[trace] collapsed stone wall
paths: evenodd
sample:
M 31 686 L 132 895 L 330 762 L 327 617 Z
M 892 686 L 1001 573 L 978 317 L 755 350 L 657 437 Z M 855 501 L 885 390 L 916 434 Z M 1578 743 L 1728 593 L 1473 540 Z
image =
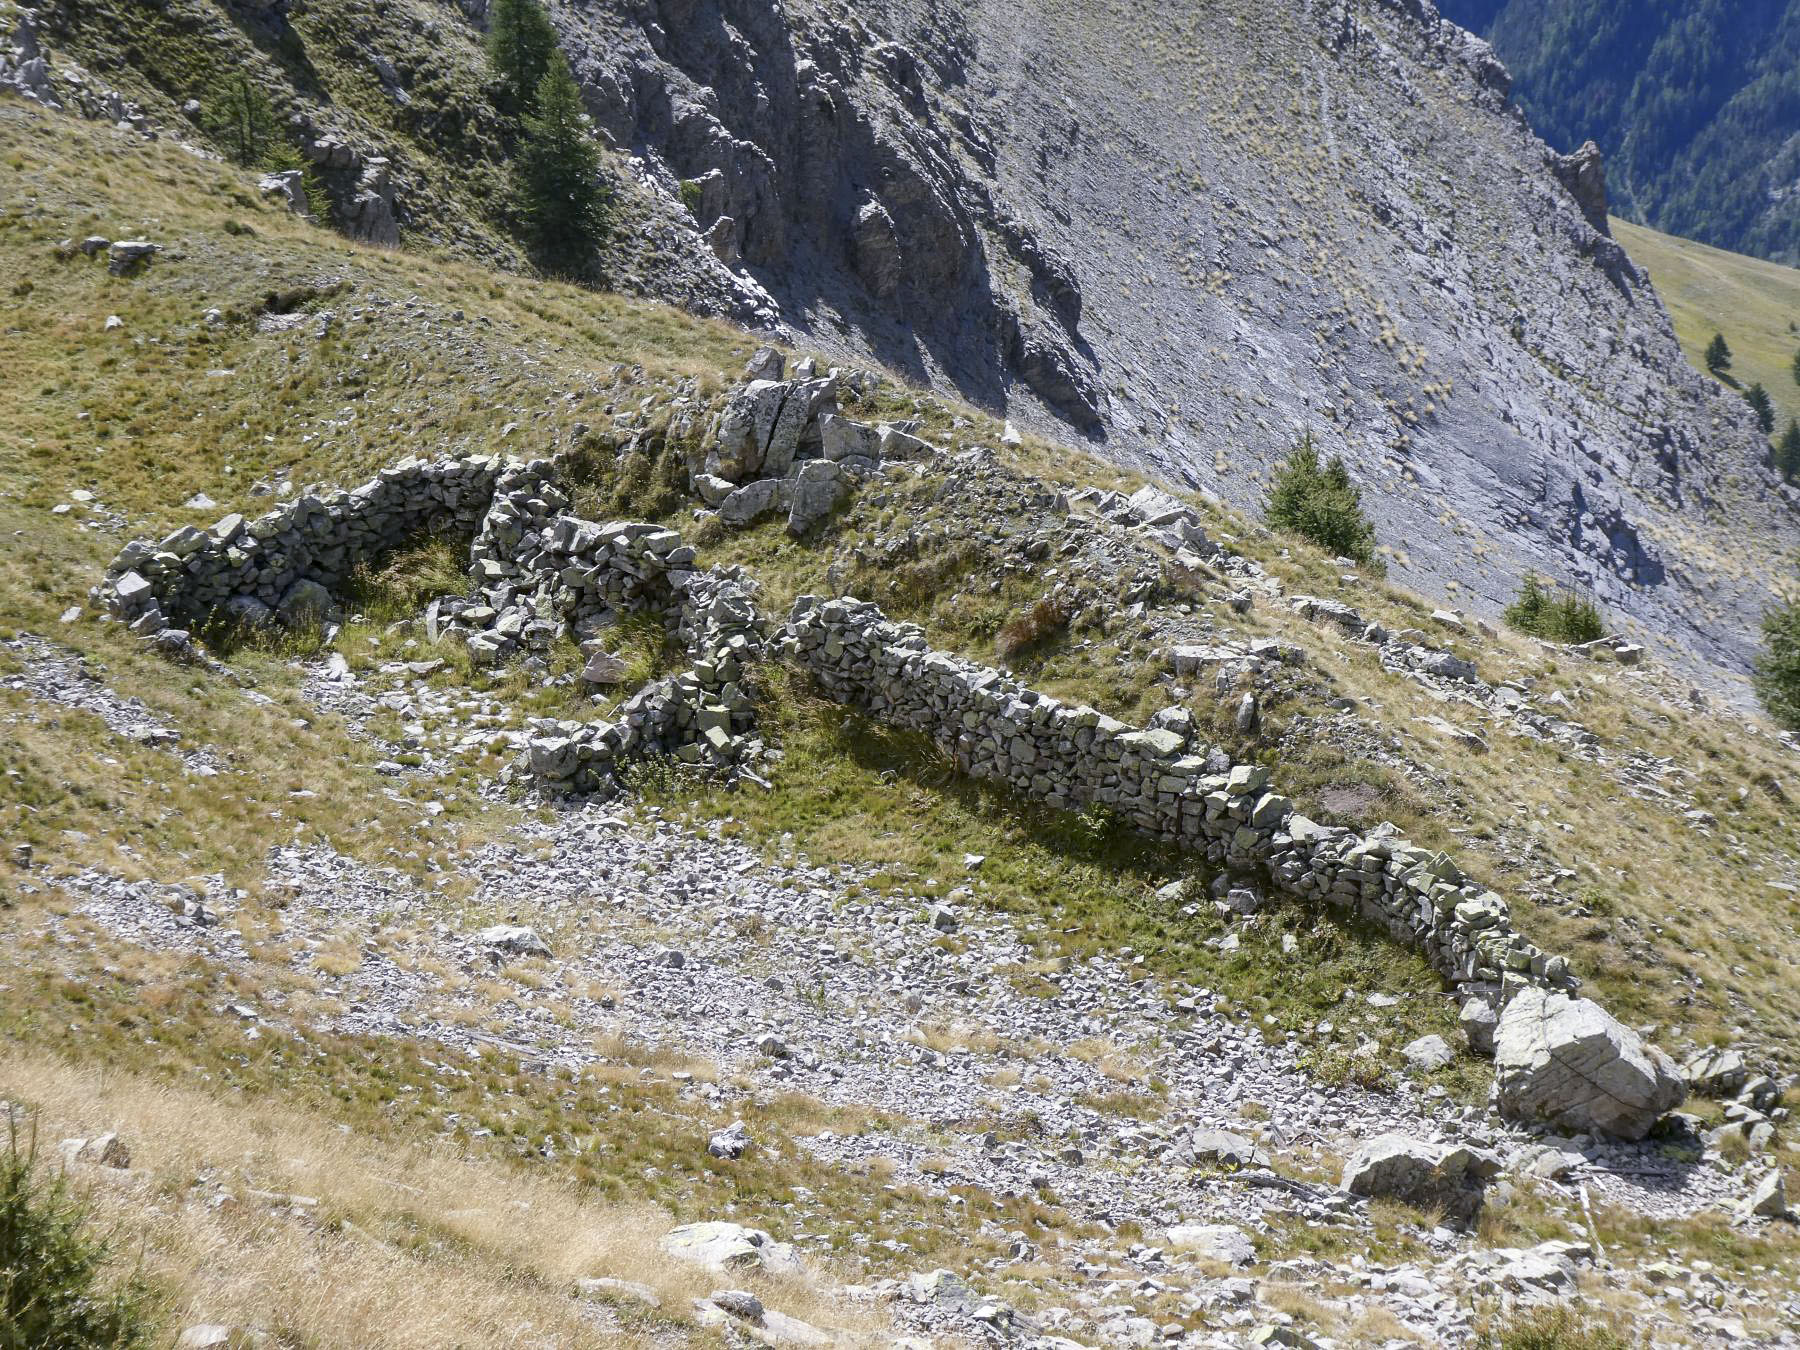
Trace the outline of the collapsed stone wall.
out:
M 1462 985 L 1496 985 L 1508 976 L 1557 987 L 1573 987 L 1566 959 L 1542 952 L 1513 928 L 1505 899 L 1468 881 L 1448 856 L 1418 847 L 1386 828 L 1364 835 L 1310 821 L 1270 787 L 1268 770 L 1242 764 L 1218 773 L 1173 730 L 1134 728 L 1086 707 L 1070 705 L 1032 690 L 1000 672 L 930 648 L 919 627 L 889 621 L 873 603 L 803 597 L 773 644 L 778 653 L 809 671 L 826 693 L 887 723 L 924 732 L 951 756 L 959 769 L 1063 809 L 1106 807 L 1134 827 L 1229 870 L 1256 873 L 1282 891 L 1357 913 L 1382 925 L 1397 939 L 1422 951 L 1442 977 Z
M 251 520 L 232 512 L 208 529 L 185 525 L 158 542 L 132 541 L 117 555 L 93 593 L 94 600 L 142 633 L 157 632 L 171 624 L 198 623 L 217 617 L 254 625 L 276 619 L 292 623 L 320 613 L 358 564 L 378 557 L 425 533 L 472 533 L 481 525 L 496 494 L 521 480 L 541 478 L 546 468 L 484 455 L 428 462 L 407 458 L 354 490 L 303 496 Z
M 516 773 L 541 790 L 557 794 L 613 792 L 621 761 L 657 751 L 715 767 L 743 766 L 760 752 L 747 673 L 771 651 L 808 671 L 828 695 L 888 723 L 924 732 L 952 755 L 959 769 L 1060 809 L 1107 808 L 1138 830 L 1293 895 L 1361 914 L 1423 953 L 1443 977 L 1463 986 L 1495 986 L 1506 978 L 1572 988 L 1566 960 L 1542 952 L 1514 929 L 1504 899 L 1468 881 L 1446 855 L 1419 848 L 1386 827 L 1365 835 L 1312 822 L 1269 786 L 1268 770 L 1192 753 L 1182 732 L 1162 726 L 1139 728 L 1041 694 L 997 671 L 930 648 L 920 628 L 890 621 L 873 603 L 801 597 L 788 621 L 772 634 L 748 579 L 737 569 L 700 570 L 676 531 L 637 522 L 596 523 L 568 514 L 569 500 L 549 479 L 551 465 L 476 457 L 430 463 L 407 460 L 353 491 L 298 499 L 251 522 L 229 515 L 210 530 L 183 528 L 157 544 L 132 543 L 113 562 L 95 596 L 140 631 L 221 613 L 249 623 L 280 621 L 344 581 L 356 565 L 432 530 L 472 531 L 470 595 L 434 600 L 425 617 L 430 640 L 456 636 L 481 661 L 499 661 L 568 633 L 588 646 L 626 614 L 653 612 L 694 664 L 628 698 L 610 721 L 538 720 Z

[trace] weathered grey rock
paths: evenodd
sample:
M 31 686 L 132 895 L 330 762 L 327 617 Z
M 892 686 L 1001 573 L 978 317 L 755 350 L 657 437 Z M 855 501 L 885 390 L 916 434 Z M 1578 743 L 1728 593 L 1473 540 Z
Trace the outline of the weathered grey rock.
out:
M 259 179 L 258 188 L 264 198 L 279 202 L 294 214 L 310 220 L 315 216 L 305 191 L 302 170 L 292 169 L 266 174 Z
M 1682 1073 L 1690 1089 L 1700 1095 L 1716 1097 L 1733 1096 L 1742 1090 L 1749 1077 L 1748 1069 L 1741 1055 L 1736 1050 L 1724 1048 L 1703 1050 L 1690 1057 L 1682 1067 Z
M 838 463 L 827 460 L 803 463 L 793 480 L 792 501 L 789 511 L 788 532 L 796 538 L 803 535 L 838 506 L 849 492 L 850 480 Z
M 127 275 L 143 267 L 161 250 L 160 245 L 141 239 L 115 241 L 108 248 L 109 261 L 108 270 L 115 275 Z
M 1515 1119 L 1550 1123 L 1577 1133 L 1598 1133 L 1625 1139 L 1642 1139 L 1659 1116 L 1679 1105 L 1686 1095 L 1684 1082 L 1670 1059 L 1591 1001 L 1528 986 L 1515 994 L 1501 1015 L 1495 1038 L 1496 1082 L 1500 1111 Z
M 746 365 L 744 373 L 746 379 L 753 381 L 780 381 L 784 376 L 785 358 L 779 349 L 765 344 L 757 349 Z
M 1403 1048 L 1402 1054 L 1410 1067 L 1417 1071 L 1427 1072 L 1446 1066 L 1455 1061 L 1455 1052 L 1443 1038 L 1435 1034 L 1429 1034 L 1415 1039 Z
M 1190 1253 L 1204 1259 L 1230 1265 L 1249 1265 L 1256 1261 L 1255 1243 L 1243 1230 L 1233 1225 L 1211 1224 L 1171 1226 L 1166 1235 L 1167 1245 L 1175 1250 Z
M 589 683 L 605 685 L 616 685 L 624 679 L 628 671 L 628 665 L 623 657 L 602 649 L 597 649 L 588 654 L 582 673 L 582 678 Z
M 1780 1169 L 1774 1169 L 1764 1175 L 1739 1207 L 1740 1216 L 1747 1219 L 1752 1218 L 1784 1219 L 1791 1216 L 1786 1199 L 1784 1176 Z
M 473 939 L 477 944 L 514 955 L 547 957 L 552 954 L 532 928 L 514 925 L 498 924 L 482 930 L 475 934 Z
M 1472 997 L 1464 1001 L 1459 1013 L 1459 1023 L 1471 1050 L 1478 1055 L 1491 1056 L 1494 1052 L 1494 1037 L 1498 1022 L 1498 1015 L 1489 999 L 1480 997 Z
M 788 504 L 796 492 L 790 480 L 775 478 L 762 478 L 735 489 L 719 506 L 720 519 L 728 525 L 743 527 Z
M 709 1138 L 708 1151 L 712 1156 L 727 1160 L 736 1160 L 747 1150 L 751 1142 L 746 1126 L 742 1120 L 737 1120 L 724 1129 L 713 1132 Z
M 1195 1130 L 1186 1144 L 1186 1150 L 1198 1164 L 1212 1162 L 1234 1167 L 1266 1166 L 1269 1162 L 1269 1156 L 1249 1138 L 1231 1131 L 1211 1129 Z
M 1500 1171 L 1501 1163 L 1495 1155 L 1463 1145 L 1439 1145 L 1396 1134 L 1385 1134 L 1361 1146 L 1346 1164 L 1341 1183 L 1342 1190 L 1359 1196 L 1393 1198 L 1423 1207 L 1439 1207 L 1456 1217 L 1467 1217 L 1479 1204 L 1481 1187 Z
M 740 1269 L 761 1269 L 773 1274 L 799 1274 L 803 1265 L 791 1245 L 777 1242 L 765 1231 L 726 1221 L 708 1221 L 680 1226 L 670 1231 L 660 1241 L 660 1249 L 675 1259 L 700 1265 L 713 1270 Z
M 852 458 L 875 460 L 880 456 L 880 432 L 877 427 L 856 421 L 841 414 L 829 413 L 819 417 L 822 451 L 826 459 L 836 461 Z
M 715 1290 L 708 1300 L 716 1307 L 734 1317 L 753 1323 L 760 1323 L 764 1315 L 764 1305 L 755 1295 L 743 1290 Z
M 1608 199 L 1603 153 L 1591 138 L 1573 152 L 1566 154 L 1550 153 L 1549 164 L 1556 177 L 1574 199 L 1589 225 L 1602 235 L 1610 235 L 1607 219 Z
M 116 1133 L 109 1132 L 92 1138 L 75 1138 L 64 1140 L 58 1149 L 65 1164 L 81 1163 L 118 1169 L 128 1169 L 131 1164 L 130 1149 Z
M 362 170 L 345 221 L 345 228 L 352 237 L 376 244 L 397 245 L 401 239 L 396 214 L 396 203 L 389 162 L 383 157 L 370 157 L 363 162 Z
M 339 613 L 338 607 L 330 592 L 317 581 L 304 578 L 293 583 L 283 595 L 275 611 L 276 618 L 284 627 L 297 628 L 329 624 L 336 621 Z

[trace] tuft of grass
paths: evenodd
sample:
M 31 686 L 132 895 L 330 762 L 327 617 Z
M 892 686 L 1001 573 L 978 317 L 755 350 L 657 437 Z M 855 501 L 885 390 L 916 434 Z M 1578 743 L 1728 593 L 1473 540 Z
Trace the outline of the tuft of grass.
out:
M 1002 662 L 1008 663 L 1047 642 L 1066 629 L 1073 615 L 1073 606 L 1065 596 L 1051 593 L 1040 598 L 1026 611 L 1004 625 L 995 639 L 996 654 Z
M 468 540 L 459 536 L 441 535 L 426 537 L 397 550 L 381 560 L 363 563 L 354 569 L 344 589 L 348 606 L 370 623 L 379 626 L 417 617 L 434 597 L 465 594 L 471 586 L 467 572 Z
M 1566 1305 L 1556 1305 L 1520 1315 L 1492 1330 L 1483 1337 L 1482 1344 L 1489 1350 L 1631 1350 L 1632 1342 L 1610 1325 L 1590 1318 Z

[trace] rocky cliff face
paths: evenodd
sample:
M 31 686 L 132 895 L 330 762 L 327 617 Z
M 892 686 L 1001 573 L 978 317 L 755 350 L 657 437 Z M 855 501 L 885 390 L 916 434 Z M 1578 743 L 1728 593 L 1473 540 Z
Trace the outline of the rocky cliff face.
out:
M 1400 577 L 1493 614 L 1528 567 L 1591 586 L 1608 609 L 1686 663 L 1741 669 L 1753 649 L 1769 564 L 1800 537 L 1743 406 L 1686 366 L 1656 295 L 1603 228 L 1598 164 L 1556 163 L 1508 103 L 1508 74 L 1485 46 L 1422 3 L 1051 3 L 711 0 L 640 0 L 555 10 L 596 120 L 682 217 L 681 282 L 701 307 L 783 327 L 938 383 L 1047 433 L 1087 436 L 1114 456 L 1249 507 L 1261 503 L 1265 474 L 1303 427 L 1351 462 Z

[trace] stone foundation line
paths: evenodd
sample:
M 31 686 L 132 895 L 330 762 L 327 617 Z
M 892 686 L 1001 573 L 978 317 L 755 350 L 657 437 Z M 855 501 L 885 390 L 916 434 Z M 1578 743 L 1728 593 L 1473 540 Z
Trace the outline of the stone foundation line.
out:
M 1072 706 L 1028 688 L 1004 673 L 931 648 L 918 626 L 891 621 L 871 602 L 803 596 L 777 629 L 756 609 L 754 584 L 736 567 L 701 571 L 676 532 L 649 524 L 589 522 L 568 514 L 569 499 L 550 482 L 550 463 L 477 458 L 401 462 L 354 491 L 298 498 L 250 522 L 233 513 L 208 530 L 183 527 L 157 544 L 129 543 L 110 566 L 92 598 L 141 635 L 168 638 L 175 623 L 303 624 L 337 619 L 333 595 L 356 567 L 427 533 L 473 530 L 471 596 L 436 599 L 423 616 L 429 640 L 455 635 L 478 662 L 497 663 L 571 633 L 590 657 L 589 678 L 608 680 L 602 635 L 625 614 L 654 613 L 693 663 L 684 673 L 651 683 L 620 706 L 613 721 L 538 720 L 511 777 L 549 795 L 613 794 L 622 762 L 656 752 L 729 774 L 747 773 L 763 752 L 745 676 L 756 662 L 776 657 L 805 670 L 828 696 L 879 721 L 928 734 L 963 771 L 1059 809 L 1106 808 L 1139 832 L 1196 855 L 1227 874 L 1370 920 L 1425 956 L 1435 971 L 1470 997 L 1463 1014 L 1476 1049 L 1487 1049 L 1498 1016 L 1525 987 L 1552 993 L 1536 1021 L 1572 1005 L 1599 1015 L 1606 1042 L 1599 1067 L 1551 1050 L 1558 1072 L 1590 1085 L 1600 1100 L 1605 1068 L 1621 1054 L 1636 1056 L 1655 1087 L 1668 1060 L 1588 1001 L 1562 997 L 1577 987 L 1564 958 L 1543 952 L 1514 928 L 1506 900 L 1468 880 L 1449 856 L 1411 844 L 1387 824 L 1363 834 L 1310 821 L 1272 787 L 1266 767 L 1229 764 L 1220 752 L 1194 753 L 1177 730 L 1134 728 L 1085 706 Z

